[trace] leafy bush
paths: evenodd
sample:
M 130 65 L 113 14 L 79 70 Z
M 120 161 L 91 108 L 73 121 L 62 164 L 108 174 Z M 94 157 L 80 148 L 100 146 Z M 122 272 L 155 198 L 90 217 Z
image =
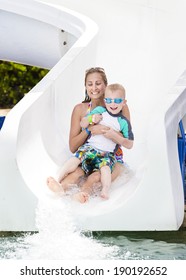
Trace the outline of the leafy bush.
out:
M 48 72 L 48 70 L 39 68 L 38 67 L 19 64 L 11 62 L 0 61 L 0 108 L 11 108 L 24 97 L 24 95 L 32 89 Z

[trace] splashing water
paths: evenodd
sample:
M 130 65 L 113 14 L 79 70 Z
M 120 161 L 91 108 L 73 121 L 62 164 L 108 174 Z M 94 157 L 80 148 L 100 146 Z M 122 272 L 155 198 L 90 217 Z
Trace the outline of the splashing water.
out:
M 102 244 L 97 241 L 93 238 L 91 233 L 84 233 L 77 229 L 70 213 L 70 202 L 65 201 L 61 200 L 45 201 L 40 201 L 38 207 L 36 214 L 36 222 L 39 232 L 31 235 L 27 235 L 23 238 L 19 240 L 19 244 L 15 251 L 9 252 L 8 258 L 25 259 L 51 259 L 55 260 L 60 259 L 70 260 L 95 259 L 114 259 L 114 257 L 117 253 L 119 247 Z
M 90 232 L 81 232 L 76 226 L 71 214 L 71 204 L 59 199 L 56 200 L 44 201 L 39 203 L 36 215 L 37 226 L 39 231 L 37 234 L 12 235 L 5 236 L 0 238 L 0 259 L 14 259 L 37 260 L 41 259 L 46 260 L 120 260 L 118 259 L 127 260 L 168 260 L 175 259 L 186 260 L 186 236 L 185 231 L 175 232 L 127 232 L 123 233 L 119 232 L 112 233 L 108 232 L 103 233 L 99 232 L 94 233 Z

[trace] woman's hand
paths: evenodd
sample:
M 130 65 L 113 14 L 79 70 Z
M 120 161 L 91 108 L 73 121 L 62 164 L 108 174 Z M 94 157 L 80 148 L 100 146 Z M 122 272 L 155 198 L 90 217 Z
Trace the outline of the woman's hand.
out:
M 104 136 L 105 137 L 109 139 L 118 144 L 120 143 L 117 143 L 118 139 L 118 137 L 122 137 L 123 139 L 123 137 L 122 133 L 116 131 L 112 128 L 107 128 L 109 129 L 104 130 L 106 129 L 102 129 L 102 132 Z
M 131 149 L 133 146 L 133 140 L 128 139 L 123 137 L 122 133 L 118 132 L 111 128 L 107 129 L 103 129 L 102 131 L 104 136 L 105 137 L 111 140 L 117 144 L 118 144 L 128 149 Z
M 89 130 L 90 130 L 92 135 L 96 135 L 103 134 L 103 131 L 109 130 L 109 127 L 99 124 L 95 124 L 97 125 L 91 125 L 89 126 Z

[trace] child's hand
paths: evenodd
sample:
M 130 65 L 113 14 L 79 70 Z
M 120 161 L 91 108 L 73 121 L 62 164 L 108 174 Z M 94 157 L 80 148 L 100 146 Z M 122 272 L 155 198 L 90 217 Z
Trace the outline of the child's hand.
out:
M 96 124 L 100 122 L 101 121 L 103 117 L 102 118 L 102 114 L 94 114 L 92 117 L 92 122 Z

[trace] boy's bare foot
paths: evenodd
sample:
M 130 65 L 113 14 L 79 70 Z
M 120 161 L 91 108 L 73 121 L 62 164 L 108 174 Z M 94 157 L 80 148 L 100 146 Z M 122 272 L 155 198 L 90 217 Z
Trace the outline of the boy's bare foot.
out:
M 88 201 L 89 197 L 88 193 L 82 191 L 80 192 L 79 192 L 73 195 L 72 198 L 77 201 L 81 203 L 86 203 Z
M 47 180 L 47 185 L 51 191 L 52 191 L 59 194 L 60 195 L 64 195 L 64 193 L 65 193 L 63 188 L 61 184 L 58 182 L 52 177 L 48 177 Z
M 109 189 L 107 188 L 103 188 L 100 195 L 103 199 L 109 199 Z

